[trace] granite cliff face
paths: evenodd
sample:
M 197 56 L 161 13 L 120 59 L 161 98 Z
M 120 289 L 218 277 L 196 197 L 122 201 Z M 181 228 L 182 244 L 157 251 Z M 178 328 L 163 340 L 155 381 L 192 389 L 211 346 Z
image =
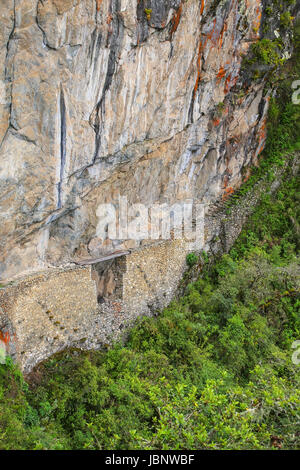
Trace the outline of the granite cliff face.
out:
M 186 265 L 187 242 L 180 239 L 158 242 L 128 239 L 112 240 L 97 231 L 102 203 L 114 204 L 118 212 L 119 197 L 126 197 L 129 204 L 172 204 L 189 200 L 209 205 L 203 231 L 205 249 L 213 253 L 228 251 L 260 194 L 267 190 L 264 181 L 236 207 L 230 217 L 220 210 L 220 202 L 235 190 L 249 174 L 248 167 L 258 162 L 266 137 L 266 116 L 269 98 L 264 79 L 268 64 L 256 64 L 252 71 L 252 61 L 242 62 L 252 46 L 263 36 L 272 40 L 280 37 L 280 54 L 275 60 L 288 56 L 291 50 L 289 32 L 282 29 L 282 21 L 290 21 L 289 14 L 283 18 L 270 0 L 2 0 L 0 6 L 0 223 L 0 344 L 26 372 L 48 356 L 69 347 L 96 349 L 108 344 L 141 315 L 152 315 L 169 303 L 176 291 Z M 299 1 L 286 3 L 290 12 L 299 10 Z
M 29 272 L 66 264 L 73 260 L 135 246 L 134 242 L 102 240 L 96 236 L 97 208 L 103 202 L 117 203 L 119 195 L 127 196 L 129 203 L 172 203 L 189 199 L 213 204 L 217 199 L 233 191 L 242 181 L 242 169 L 256 161 L 264 145 L 268 96 L 263 96 L 262 81 L 251 82 L 241 70 L 242 59 L 251 44 L 260 37 L 265 1 L 255 0 L 21 0 L 2 0 L 0 7 L 0 195 L 0 280 L 5 281 Z

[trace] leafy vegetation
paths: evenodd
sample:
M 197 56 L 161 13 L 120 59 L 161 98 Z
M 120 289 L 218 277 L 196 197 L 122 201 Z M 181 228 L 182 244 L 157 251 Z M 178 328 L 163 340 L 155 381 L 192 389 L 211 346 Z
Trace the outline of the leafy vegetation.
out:
M 89 352 L 69 351 L 48 360 L 30 376 L 30 387 L 10 361 L 0 367 L 0 448 L 5 449 L 210 449 L 265 449 L 274 446 L 293 449 L 300 447 L 299 423 L 300 393 L 299 366 L 292 364 L 292 342 L 300 337 L 299 260 L 297 256 L 299 248 L 299 177 L 289 175 L 275 197 L 266 195 L 229 254 L 225 255 L 212 266 L 207 263 L 201 278 L 187 287 L 186 294 L 163 311 L 158 318 L 142 318 L 131 331 L 126 345 L 118 344 L 106 352 Z
M 282 47 L 279 41 L 275 40 L 273 41 L 269 39 L 263 39 L 251 45 L 252 58 L 247 62 L 250 64 L 258 62 L 261 64 L 275 66 L 281 65 L 283 63 L 283 59 L 280 56 L 279 51 Z
M 293 89 L 292 84 L 300 78 L 300 23 L 295 25 L 294 30 L 294 50 L 292 58 L 286 62 L 276 75 L 277 79 L 275 83 L 271 78 L 266 84 L 266 89 L 270 94 L 270 98 L 267 127 L 267 141 L 263 152 L 262 152 L 259 167 L 251 167 L 251 176 L 242 186 L 238 191 L 228 198 L 226 204 L 229 208 L 238 203 L 240 197 L 249 191 L 257 181 L 265 175 L 268 175 L 268 179 L 270 183 L 274 180 L 274 167 L 283 165 L 288 152 L 293 152 L 300 149 L 300 106 L 292 102 Z
M 264 11 L 263 20 L 261 25 L 261 29 L 263 37 L 251 45 L 249 53 L 243 60 L 243 69 L 250 75 L 252 79 L 260 79 L 267 76 L 272 79 L 278 72 L 280 68 L 286 61 L 287 57 L 283 52 L 286 46 L 286 42 L 287 36 L 292 37 L 294 18 L 291 13 L 294 9 L 296 2 L 295 0 L 266 0 L 264 7 Z M 274 20 L 279 19 L 277 29 L 274 29 Z M 257 34 L 260 28 L 257 27 L 253 29 Z
M 0 449 L 237 449 L 300 448 L 299 416 L 300 404 L 300 367 L 292 363 L 292 343 L 300 338 L 299 257 L 300 240 L 299 215 L 300 210 L 299 175 L 292 175 L 288 167 L 283 183 L 275 196 L 265 195 L 230 252 L 212 264 L 206 262 L 201 278 L 188 285 L 184 297 L 171 303 L 157 318 L 141 318 L 130 333 L 126 345 L 117 344 L 105 352 L 68 351 L 52 358 L 37 368 L 26 381 L 8 357 L 6 365 L 0 365 Z M 300 30 L 295 36 L 296 54 L 286 65 L 284 80 L 279 83 L 277 95 L 271 100 L 268 139 L 261 166 L 244 187 L 251 184 L 275 163 L 282 164 L 284 153 L 294 151 L 299 141 L 299 106 L 291 104 L 291 81 L 299 77 Z M 186 262 L 192 266 L 196 261 L 191 255 Z
M 152 20 L 151 19 L 152 9 L 147 9 L 147 8 L 144 10 L 148 21 Z

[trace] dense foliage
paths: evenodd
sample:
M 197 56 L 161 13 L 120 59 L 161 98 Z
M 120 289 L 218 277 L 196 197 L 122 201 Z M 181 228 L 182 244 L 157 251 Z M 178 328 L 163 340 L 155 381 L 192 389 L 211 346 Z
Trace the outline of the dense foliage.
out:
M 201 278 L 187 287 L 186 295 L 178 301 L 174 302 L 156 318 L 142 318 L 132 331 L 125 346 L 118 344 L 106 352 L 82 353 L 74 351 L 52 358 L 32 375 L 30 388 L 10 361 L 4 366 L 0 366 L 0 448 L 63 449 L 67 448 L 106 449 L 183 449 L 190 448 L 237 449 L 268 448 L 273 445 L 289 448 L 300 448 L 299 421 L 300 399 L 300 367 L 292 363 L 292 342 L 300 337 L 299 263 L 297 257 L 299 246 L 299 179 L 289 176 L 274 198 L 266 195 L 231 251 L 212 266 L 207 264 Z
M 300 88 L 297 84 L 300 76 L 300 21 L 294 25 L 293 32 L 293 39 L 294 47 L 293 56 L 274 74 L 267 79 L 265 90 L 269 95 L 269 108 L 267 126 L 267 139 L 264 151 L 261 154 L 259 166 L 251 167 L 251 176 L 226 202 L 228 208 L 238 203 L 241 196 L 246 194 L 260 178 L 267 176 L 270 183 L 274 180 L 275 176 L 274 171 L 276 167 L 284 165 L 288 152 L 292 153 L 296 150 L 300 150 L 300 105 L 292 101 L 293 92 L 298 97 L 300 97 L 300 93 L 296 90 Z M 296 83 L 296 89 L 292 88 Z

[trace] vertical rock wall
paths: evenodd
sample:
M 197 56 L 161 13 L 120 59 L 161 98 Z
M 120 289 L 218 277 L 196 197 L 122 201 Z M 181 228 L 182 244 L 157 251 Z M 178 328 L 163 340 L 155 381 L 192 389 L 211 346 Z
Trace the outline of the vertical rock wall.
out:
M 269 96 L 264 91 L 264 79 L 253 80 L 252 72 L 241 64 L 251 45 L 265 34 L 272 39 L 282 33 L 282 56 L 288 56 L 290 49 L 289 34 L 280 30 L 280 14 L 269 0 L 3 0 L 0 6 L 0 341 L 26 370 L 50 354 L 69 346 L 97 347 L 116 336 L 126 321 L 134 320 L 140 314 L 151 314 L 172 299 L 185 264 L 186 247 L 181 240 L 153 245 L 150 240 L 112 239 L 98 234 L 99 206 L 105 203 L 115 204 L 118 212 L 119 197 L 126 197 L 129 204 L 141 203 L 148 207 L 154 204 L 172 204 L 187 201 L 206 204 L 212 207 L 242 184 L 244 169 L 256 162 L 266 140 L 266 118 Z M 206 249 L 213 251 L 226 250 L 239 231 L 241 218 L 238 212 L 227 224 L 213 217 L 206 220 Z M 85 258 L 96 258 L 111 252 L 130 249 L 133 253 L 127 258 L 100 266 L 91 272 L 88 268 L 75 268 L 69 263 Z M 13 282 L 17 277 L 22 279 L 3 290 L 1 284 Z M 267 11 L 269 28 L 267 34 L 265 24 Z M 228 235 L 221 247 L 224 230 Z M 298 0 L 296 6 L 288 6 L 299 12 Z
M 255 161 L 264 144 L 267 102 L 261 82 L 249 82 L 240 72 L 242 59 L 252 42 L 259 38 L 261 19 L 265 2 L 257 0 L 186 0 L 2 0 L 0 8 L 1 28 L 0 43 L 0 280 L 8 280 L 25 273 L 63 264 L 80 257 L 93 256 L 139 243 L 98 239 L 96 235 L 97 207 L 104 202 L 116 203 L 119 195 L 128 197 L 129 203 L 170 203 L 190 199 L 211 203 L 241 183 L 241 168 Z

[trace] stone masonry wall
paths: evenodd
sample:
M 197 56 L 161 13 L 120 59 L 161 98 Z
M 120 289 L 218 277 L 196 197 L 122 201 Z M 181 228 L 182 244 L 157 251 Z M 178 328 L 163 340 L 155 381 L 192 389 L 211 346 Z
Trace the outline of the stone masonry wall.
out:
M 17 282 L 12 285 L 0 290 L 0 329 L 9 335 L 8 352 L 21 365 L 24 370 L 29 370 L 37 363 L 59 350 L 63 349 L 69 345 L 78 346 L 85 342 L 91 347 L 97 347 L 97 338 L 93 337 L 98 318 L 96 288 L 95 284 L 91 279 L 91 268 L 81 268 L 77 267 L 74 269 L 54 270 L 38 274 Z
M 269 97 L 264 95 L 264 79 L 253 80 L 241 69 L 242 61 L 252 43 L 263 36 L 268 0 L 0 0 L 0 283 L 55 266 L 59 267 L 84 257 L 98 257 L 112 251 L 141 247 L 140 241 L 103 238 L 97 234 L 98 207 L 105 203 L 115 204 L 120 196 L 127 197 L 129 204 L 172 204 L 190 199 L 205 203 L 213 203 L 227 191 L 240 187 L 243 168 L 256 162 L 265 142 L 265 125 Z M 280 28 L 280 16 L 275 6 L 268 37 L 274 39 L 276 29 Z M 290 53 L 289 32 L 281 31 L 283 44 L 282 55 Z M 291 1 L 289 7 L 293 17 L 296 7 Z
M 99 349 L 105 347 L 120 336 L 140 315 L 154 315 L 169 303 L 176 293 L 181 278 L 186 267 L 185 260 L 189 248 L 183 240 L 171 240 L 142 248 L 112 260 L 90 266 L 75 266 L 49 270 L 17 281 L 6 287 L 0 289 L 0 328 L 1 338 L 5 339 L 7 351 L 21 366 L 24 371 L 28 372 L 39 362 L 53 354 L 66 348 Z M 238 205 L 232 207 L 230 215 L 222 205 L 210 209 L 205 220 L 205 249 L 208 253 L 220 254 L 228 251 L 239 234 L 245 222 L 264 192 L 275 192 L 288 166 L 293 174 L 299 169 L 300 153 L 288 160 L 286 166 L 275 168 L 275 178 L 271 184 L 267 175 L 257 182 L 247 194 L 240 198 Z
M 229 249 L 256 201 L 255 195 L 228 216 L 222 205 L 216 208 L 216 203 L 239 188 L 244 178 L 244 170 L 257 164 L 266 139 L 266 120 L 270 96 L 264 92 L 265 84 L 264 74 L 255 81 L 242 64 L 252 44 L 263 37 L 273 40 L 279 35 L 282 41 L 281 58 L 288 57 L 292 51 L 291 28 L 285 29 L 280 26 L 280 7 L 273 2 L 272 16 L 268 15 L 270 0 L 0 0 L 0 285 L 8 286 L 0 289 L 0 344 L 28 371 L 38 362 L 66 347 L 99 348 L 108 343 L 141 314 L 153 314 L 171 300 L 184 269 L 188 246 L 177 240 L 145 246 L 146 240 L 110 236 L 97 230 L 104 204 L 118 205 L 120 198 L 126 198 L 129 205 L 142 204 L 148 208 L 156 204 L 171 205 L 189 200 L 211 207 L 206 219 L 205 251 L 219 253 Z M 115 252 L 131 251 L 130 255 L 84 267 L 75 264 L 84 259 L 99 259 Z M 300 11 L 300 0 L 284 3 L 293 17 Z

